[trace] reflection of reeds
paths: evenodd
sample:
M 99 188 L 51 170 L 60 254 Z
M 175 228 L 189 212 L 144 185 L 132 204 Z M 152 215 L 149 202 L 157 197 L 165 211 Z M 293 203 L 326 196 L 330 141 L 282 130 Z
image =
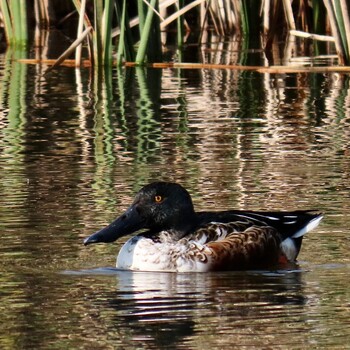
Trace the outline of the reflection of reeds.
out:
M 8 157 L 12 158 L 9 162 L 14 162 L 17 157 L 22 158 L 22 152 L 24 148 L 23 144 L 24 126 L 26 121 L 24 116 L 26 109 L 26 105 L 25 101 L 26 93 L 25 89 L 27 76 L 27 68 L 19 63 L 17 62 L 11 62 L 11 53 L 8 51 L 8 59 L 2 80 L 0 86 L 0 92 L 1 100 L 0 109 L 7 109 L 3 107 L 8 105 L 8 110 L 6 114 L 6 118 L 0 118 L 8 122 L 6 128 L 2 131 L 4 136 L 4 142 L 8 145 L 5 151 L 9 153 Z
M 350 64 L 350 20 L 347 0 L 333 1 L 329 0 L 308 2 L 304 1 L 277 0 L 243 1 L 230 0 L 221 2 L 200 0 L 186 1 L 165 0 L 135 1 L 98 0 L 86 4 L 86 0 L 64 0 L 60 4 L 41 0 L 34 1 L 34 18 L 29 18 L 26 1 L 22 0 L 10 1 L 0 0 L 1 17 L 9 45 L 27 42 L 27 33 L 28 21 L 34 21 L 37 28 L 47 28 L 48 23 L 54 22 L 49 16 L 57 17 L 60 13 L 59 8 L 68 6 L 80 13 L 80 20 L 71 21 L 69 25 L 77 25 L 77 40 L 82 40 L 83 22 L 86 29 L 93 26 L 92 34 L 88 35 L 89 49 L 89 58 L 95 66 L 110 65 L 113 61 L 114 55 L 117 51 L 117 63 L 121 64 L 125 61 L 133 61 L 140 65 L 149 62 L 160 62 L 165 41 L 159 33 L 166 30 L 171 23 L 176 23 L 177 33 L 176 42 L 178 46 L 181 60 L 181 50 L 186 34 L 183 29 L 186 24 L 186 30 L 200 33 L 198 40 L 206 38 L 208 33 L 213 31 L 220 36 L 235 35 L 242 38 L 242 48 L 249 49 L 263 47 L 268 57 L 273 42 L 284 40 L 290 34 L 306 38 L 315 41 L 315 52 L 323 54 L 327 47 L 322 41 L 334 41 L 340 62 L 344 64 Z M 77 54 L 77 65 L 79 65 L 81 55 Z M 131 28 L 136 25 L 140 27 L 138 31 Z M 81 46 L 76 42 L 76 50 Z M 332 38 L 325 34 L 332 34 Z
M 26 102 L 27 92 L 26 88 L 27 82 L 27 72 L 28 68 L 24 65 L 12 60 L 12 50 L 8 50 L 6 55 L 4 68 L 0 84 L 0 130 L 1 134 L 0 141 L 0 147 L 1 151 L 0 155 L 2 163 L 1 172 L 1 199 L 0 203 L 2 218 L 4 219 L 10 217 L 16 213 L 16 219 L 23 214 L 18 209 L 27 196 L 27 185 L 24 177 L 18 175 L 25 175 L 25 157 L 26 147 L 25 142 L 27 118 L 26 117 L 27 106 Z M 20 204 L 17 203 L 17 210 L 15 210 L 16 202 L 19 192 L 21 195 Z M 12 202 L 12 206 L 7 204 Z

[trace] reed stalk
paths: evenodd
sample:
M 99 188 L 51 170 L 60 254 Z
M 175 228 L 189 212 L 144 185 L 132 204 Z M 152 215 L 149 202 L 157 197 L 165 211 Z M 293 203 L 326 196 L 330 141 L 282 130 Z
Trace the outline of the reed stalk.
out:
M 181 8 L 176 12 L 164 19 L 161 23 L 161 29 L 165 29 L 166 25 L 167 26 L 181 16 L 182 16 L 192 9 L 199 5 L 207 1 L 205 0 L 196 0 L 192 2 Z
M 147 50 L 147 60 L 151 62 L 161 62 L 162 60 L 162 43 L 161 39 L 160 22 L 162 20 L 164 20 L 161 16 L 159 12 L 159 1 L 156 1 L 154 9 L 155 13 L 155 15 L 152 22 L 151 34 L 149 40 L 149 44 Z
M 289 30 L 295 30 L 296 28 L 295 22 L 293 14 L 292 5 L 290 0 L 283 0 L 283 3 L 285 14 L 286 19 L 288 24 Z
M 12 22 L 13 32 L 13 40 L 14 44 L 18 45 L 26 45 L 28 40 L 27 33 L 27 25 L 26 0 L 12 0 L 10 4 L 10 14 Z
M 72 54 L 76 49 L 85 39 L 88 36 L 92 29 L 92 27 L 89 27 L 85 29 L 85 30 L 80 36 L 80 37 L 75 40 L 70 46 L 55 62 L 49 69 L 48 68 L 45 74 L 49 73 L 51 70 L 58 66 Z
M 141 38 L 143 31 L 145 23 L 146 16 L 145 12 L 146 8 L 145 2 L 144 4 L 143 0 L 137 0 L 138 15 L 139 21 L 139 32 L 140 38 Z
M 5 31 L 6 38 L 7 44 L 11 45 L 10 44 L 14 41 L 14 35 L 12 23 L 10 14 L 10 10 L 8 5 L 7 0 L 0 0 L 0 7 L 3 19 Z
M 17 22 L 20 29 L 20 35 L 21 41 L 23 45 L 26 45 L 28 41 L 28 30 L 27 25 L 28 27 L 27 17 L 27 13 L 26 0 L 17 0 L 18 2 L 19 9 L 18 13 L 19 17 L 18 18 L 16 17 Z
M 326 10 L 323 1 L 317 0 L 312 0 L 313 16 L 313 22 L 314 32 L 318 34 L 325 34 L 326 30 L 325 31 L 326 25 Z
M 177 20 L 177 48 L 179 60 L 181 63 L 183 60 L 182 55 L 183 49 L 182 51 L 183 46 L 184 30 L 184 16 L 182 15 L 183 16 L 179 16 Z M 179 0 L 178 2 L 178 6 L 179 8 L 183 8 L 184 4 L 184 0 Z
M 350 23 L 349 12 L 348 1 L 346 0 L 340 0 L 340 5 L 338 9 L 339 13 L 339 16 L 341 16 L 343 25 L 341 31 L 342 41 L 345 48 L 346 59 L 348 65 L 350 62 Z
M 111 65 L 112 59 L 112 44 L 111 40 L 112 22 L 113 8 L 114 8 L 113 4 L 113 0 L 105 0 L 102 22 L 102 42 L 103 50 L 102 57 L 103 65 L 107 66 Z
M 139 48 L 136 57 L 136 64 L 141 65 L 141 64 L 145 63 L 146 52 L 149 41 L 154 13 L 154 8 L 156 4 L 157 0 L 151 0 L 150 6 L 148 6 L 148 9 L 143 29 L 141 35 Z
M 121 17 L 119 22 L 120 30 L 119 41 L 117 53 L 117 65 L 120 66 L 122 65 L 122 62 L 125 51 L 127 50 L 125 42 L 126 13 L 126 0 L 123 0 L 122 11 Z M 117 6 L 117 10 L 118 12 L 118 8 Z
M 36 25 L 42 28 L 49 28 L 50 20 L 50 7 L 49 0 L 35 0 L 34 4 L 35 12 Z
M 120 29 L 118 46 L 117 47 L 117 65 L 121 67 L 124 58 L 127 61 L 134 61 L 134 55 L 133 40 L 130 27 L 130 23 L 127 11 L 127 1 L 123 0 L 122 10 L 117 2 L 116 5 L 116 12 L 119 25 Z
M 92 39 L 90 59 L 95 66 L 112 65 L 114 51 L 116 51 L 118 64 L 124 61 L 133 61 L 140 65 L 146 62 L 162 62 L 162 43 L 160 34 L 172 21 L 177 21 L 177 42 L 179 57 L 184 43 L 184 25 L 188 11 L 200 6 L 205 18 L 197 22 L 201 27 L 205 22 L 213 26 L 218 35 L 237 34 L 243 34 L 242 48 L 255 48 L 260 35 L 264 35 L 267 51 L 271 46 L 272 40 L 283 33 L 280 22 L 296 35 L 304 35 L 313 40 L 327 39 L 318 35 L 327 35 L 327 24 L 330 23 L 332 35 L 335 39 L 335 43 L 340 62 L 344 64 L 350 64 L 350 31 L 349 0 L 313 0 L 309 1 L 273 0 L 187 0 L 96 0 L 89 2 L 85 0 L 62 0 L 62 6 L 74 5 L 80 14 L 79 25 L 77 19 L 77 38 L 83 33 L 83 28 L 93 27 L 92 34 L 88 36 Z M 13 46 L 26 45 L 28 41 L 28 22 L 33 19 L 28 17 L 27 0 L 0 0 L 1 21 L 5 31 L 7 44 Z M 51 15 L 56 17 L 55 8 L 49 0 L 35 0 L 34 4 L 36 27 L 40 29 L 52 21 Z M 93 5 L 93 20 L 88 18 L 88 14 L 84 11 L 85 3 Z M 136 4 L 137 16 L 130 22 L 128 11 Z M 81 60 L 81 44 L 76 53 L 77 66 Z M 131 26 L 138 24 L 139 28 L 139 42 L 137 33 L 131 31 Z M 114 38 L 118 34 L 118 46 L 113 46 Z M 297 6 L 298 14 L 292 12 L 292 5 Z M 116 19 L 120 28 L 113 28 Z M 166 15 L 166 8 L 171 8 L 172 12 Z M 159 8 L 164 17 L 159 16 Z M 178 7 L 173 12 L 174 4 Z M 313 22 L 313 29 L 309 26 Z M 311 13 L 312 19 L 308 20 Z
M 28 23 L 27 18 L 27 8 L 25 0 L 13 0 L 9 2 L 5 0 L 0 0 L 0 9 L 3 18 L 5 31 L 6 39 L 8 45 L 23 46 L 27 46 L 28 36 L 28 32 L 27 27 Z
M 93 45 L 94 59 L 95 63 L 98 67 L 102 66 L 102 54 L 103 50 L 102 39 L 102 28 L 103 6 L 103 0 L 95 0 L 94 3 L 94 22 L 93 41 Z
M 86 0 L 82 0 L 81 3 L 81 7 L 79 13 L 79 20 L 78 24 L 77 37 L 79 38 L 82 34 L 83 33 L 84 21 L 86 5 Z M 81 64 L 81 58 L 82 48 L 82 44 L 81 44 L 77 46 L 75 53 L 76 66 L 79 67 Z
M 323 1 L 317 0 L 312 0 L 313 16 L 312 21 L 313 19 L 313 32 L 319 35 L 323 35 L 326 34 L 327 17 L 325 5 L 324 5 Z M 322 54 L 327 52 L 327 45 L 324 43 L 315 41 L 317 42 L 313 43 L 315 44 L 315 54 L 318 55 Z
M 328 14 L 331 27 L 332 33 L 335 39 L 335 44 L 337 52 L 339 59 L 342 64 L 347 64 L 346 55 L 345 49 L 343 45 L 342 38 L 342 36 L 340 32 L 340 26 L 339 22 L 340 16 L 336 14 L 336 10 L 331 0 L 324 0 L 324 3 L 327 10 L 327 14 Z

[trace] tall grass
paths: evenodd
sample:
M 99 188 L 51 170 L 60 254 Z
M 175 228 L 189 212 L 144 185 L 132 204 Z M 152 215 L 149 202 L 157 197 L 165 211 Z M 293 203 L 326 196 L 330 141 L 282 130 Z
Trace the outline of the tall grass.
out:
M 63 16 L 59 11 L 60 4 L 66 7 L 70 5 L 72 11 L 76 10 L 81 16 L 76 16 L 77 40 L 90 25 L 93 29 L 87 37 L 90 49 L 88 58 L 94 66 L 120 65 L 126 61 L 141 65 L 150 62 L 161 62 L 164 48 L 161 37 L 161 31 L 166 30 L 176 19 L 176 42 L 180 52 L 185 38 L 184 27 L 193 32 L 207 30 L 215 31 L 218 35 L 229 36 L 233 34 L 243 37 L 243 48 L 253 48 L 261 42 L 267 51 L 276 36 L 281 42 L 288 34 L 304 36 L 310 38 L 305 40 L 328 40 L 328 36 L 322 37 L 322 35 L 331 34 L 334 39 L 340 63 L 350 65 L 350 21 L 348 0 L 314 0 L 310 1 L 270 0 L 232 0 L 218 1 L 196 0 L 189 1 L 177 0 L 96 0 L 87 3 L 91 6 L 86 10 L 85 0 L 62 0 L 60 3 L 46 0 L 35 0 L 35 17 L 30 19 L 27 0 L 0 0 L 0 7 L 2 23 L 9 46 L 24 45 L 28 42 L 28 22 L 34 20 L 39 28 L 42 22 L 51 23 L 50 14 L 55 14 L 56 17 Z M 76 59 L 79 66 L 81 58 L 81 42 L 75 48 L 78 52 Z M 205 18 L 198 19 L 201 13 Z M 136 24 L 139 30 L 132 29 Z M 191 23 L 186 22 L 191 17 Z

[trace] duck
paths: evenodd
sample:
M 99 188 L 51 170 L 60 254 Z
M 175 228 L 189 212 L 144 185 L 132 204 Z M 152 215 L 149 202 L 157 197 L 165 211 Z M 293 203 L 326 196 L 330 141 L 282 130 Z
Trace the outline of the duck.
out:
M 303 238 L 305 234 L 318 226 L 323 217 L 322 213 L 316 210 L 276 211 L 252 211 L 238 210 L 216 211 L 195 211 L 191 196 L 185 188 L 178 183 L 158 181 L 145 185 L 136 195 L 134 201 L 125 212 L 107 226 L 86 238 L 83 242 L 85 246 L 97 243 L 108 243 L 113 242 L 122 237 L 140 232 L 128 239 L 121 248 L 117 257 L 116 267 L 123 270 L 142 271 L 187 272 L 199 272 L 245 270 L 272 268 L 282 265 L 295 262 L 300 251 Z

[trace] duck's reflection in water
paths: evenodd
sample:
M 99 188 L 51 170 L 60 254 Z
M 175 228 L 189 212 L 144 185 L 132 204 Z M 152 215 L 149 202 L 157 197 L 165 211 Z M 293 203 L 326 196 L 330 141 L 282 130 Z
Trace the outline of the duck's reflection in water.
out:
M 108 291 L 91 302 L 98 303 L 102 318 L 108 318 L 108 328 L 111 335 L 134 346 L 141 346 L 145 348 L 159 347 L 167 345 L 175 348 L 191 344 L 195 341 L 207 339 L 209 343 L 227 345 L 234 343 L 251 344 L 246 338 L 240 340 L 243 328 L 245 336 L 252 335 L 259 335 L 263 326 L 266 332 L 273 332 L 273 328 L 281 327 L 281 322 L 287 322 L 289 317 L 300 314 L 300 308 L 304 308 L 305 300 L 303 293 L 302 270 L 283 270 L 275 272 L 264 271 L 214 273 L 160 273 L 119 271 L 115 270 L 117 285 L 115 291 Z

